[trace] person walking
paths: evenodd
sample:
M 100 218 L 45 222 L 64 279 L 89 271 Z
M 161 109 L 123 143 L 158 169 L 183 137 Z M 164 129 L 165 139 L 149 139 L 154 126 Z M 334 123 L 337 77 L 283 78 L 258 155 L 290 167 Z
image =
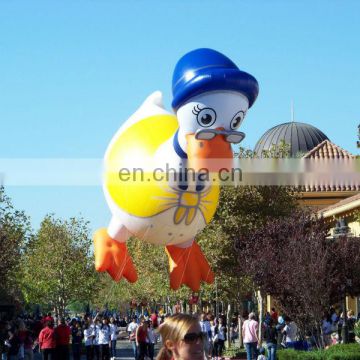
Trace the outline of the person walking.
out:
M 286 316 L 285 319 L 285 326 L 282 330 L 286 337 L 285 339 L 286 347 L 287 348 L 294 348 L 296 340 L 297 340 L 297 335 L 298 329 L 296 324 L 290 317 Z
M 116 356 L 116 345 L 117 341 L 118 329 L 117 325 L 116 325 L 114 317 L 111 317 L 110 320 L 110 335 L 111 347 L 110 345 L 111 360 L 115 360 Z
M 91 323 L 89 319 L 87 319 L 85 323 L 84 330 L 84 338 L 86 353 L 86 359 L 89 360 L 93 360 L 94 352 L 93 346 L 93 342 L 95 337 L 94 329 L 91 325 Z
M 109 322 L 108 318 L 104 318 L 101 325 L 99 329 L 99 340 L 100 360 L 110 360 L 110 350 L 109 346 L 110 340 L 110 329 Z
M 257 355 L 257 346 L 259 342 L 258 335 L 258 323 L 255 319 L 255 313 L 251 312 L 248 317 L 248 319 L 244 321 L 242 328 L 242 332 L 243 340 L 246 350 L 247 356 L 247 360 L 252 360 L 256 359 Z
M 20 341 L 20 349 L 18 355 L 18 360 L 24 359 L 25 360 L 33 360 L 34 356 L 33 349 L 32 350 L 34 344 L 33 337 L 31 332 L 26 325 L 24 321 L 20 321 L 19 326 L 18 336 Z
M 18 335 L 18 329 L 16 325 L 14 325 L 9 329 L 9 333 L 8 341 L 6 341 L 6 343 L 9 347 L 7 355 L 7 359 L 10 360 L 18 360 L 18 356 L 20 351 L 21 351 L 21 343 L 20 339 Z M 20 353 L 20 357 L 21 359 L 21 355 Z
M 136 333 L 136 344 L 138 348 L 138 355 L 137 359 L 140 360 L 144 360 L 147 353 L 148 328 L 147 324 L 144 319 L 143 316 L 140 320 L 141 322 L 139 327 L 137 328 Z
M 93 332 L 94 336 L 93 341 L 93 345 L 94 359 L 97 360 L 101 360 L 100 353 L 99 335 L 101 324 L 101 318 L 100 316 L 96 316 L 93 323 L 92 328 L 93 326 Z
M 206 314 L 204 313 L 202 313 L 200 317 L 200 321 L 199 322 L 201 329 L 201 330 L 204 335 L 204 339 L 205 353 L 207 358 L 211 357 L 211 337 L 212 337 L 210 321 L 208 319 Z
M 49 360 L 49 359 L 53 360 L 53 356 L 56 345 L 55 335 L 53 323 L 50 319 L 49 321 L 46 322 L 46 326 L 40 332 L 38 341 L 42 354 L 42 359 L 45 360 Z
M 138 326 L 137 322 L 135 317 L 133 317 L 132 321 L 128 326 L 127 331 L 129 334 L 129 340 L 132 346 L 135 360 L 137 359 L 137 354 L 138 352 L 136 342 L 136 333 Z
M 225 347 L 225 342 L 227 337 L 226 334 L 227 330 L 225 324 L 224 325 L 224 320 L 221 316 L 219 319 L 219 322 L 217 326 L 217 334 L 218 336 L 216 346 L 216 351 L 217 357 L 221 359 L 222 358 L 222 354 Z
M 80 360 L 81 356 L 81 348 L 83 336 L 83 334 L 80 322 L 76 320 L 73 320 L 73 324 L 71 328 L 72 342 L 72 347 L 73 359 L 76 360 Z
M 154 351 L 156 339 L 155 334 L 154 326 L 152 321 L 150 319 L 148 322 L 148 341 L 147 348 L 148 346 L 147 353 L 148 357 L 152 360 L 154 359 Z
M 266 345 L 268 353 L 268 360 L 276 360 L 277 340 L 278 335 L 277 332 L 274 322 L 273 318 L 270 318 L 265 324 L 264 338 L 266 342 Z
M 60 324 L 54 329 L 56 344 L 55 354 L 55 358 L 58 360 L 68 360 L 69 358 L 69 347 L 71 331 L 70 327 L 66 324 L 65 320 L 66 319 L 62 317 L 60 320 Z

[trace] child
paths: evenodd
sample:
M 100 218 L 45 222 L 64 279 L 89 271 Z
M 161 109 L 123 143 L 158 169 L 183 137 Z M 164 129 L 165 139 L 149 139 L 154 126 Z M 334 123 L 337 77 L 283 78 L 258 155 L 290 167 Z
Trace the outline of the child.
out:
M 258 350 L 258 354 L 259 354 L 257 358 L 257 360 L 266 360 L 265 353 L 265 349 L 264 347 L 260 347 Z

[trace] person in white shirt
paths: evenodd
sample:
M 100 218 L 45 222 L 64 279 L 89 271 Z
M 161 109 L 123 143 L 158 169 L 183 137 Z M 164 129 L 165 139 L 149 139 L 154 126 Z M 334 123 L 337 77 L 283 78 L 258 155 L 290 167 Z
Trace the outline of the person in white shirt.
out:
M 100 360 L 100 353 L 99 336 L 99 332 L 101 324 L 101 322 L 100 318 L 96 317 L 95 316 L 94 323 L 92 324 L 93 336 L 94 334 L 93 341 L 94 359 L 96 360 Z
M 111 360 L 115 360 L 116 356 L 116 344 L 117 340 L 118 328 L 115 322 L 115 321 L 114 317 L 111 317 L 110 320 L 110 334 L 111 346 L 110 350 L 111 356 Z
M 110 351 L 109 347 L 110 339 L 110 331 L 109 320 L 106 318 L 104 318 L 99 328 L 99 343 L 100 349 L 99 347 L 100 353 L 100 359 L 103 360 L 110 360 Z
M 226 338 L 226 328 L 224 324 L 223 318 L 219 318 L 218 322 L 219 323 L 215 325 L 214 321 L 211 322 L 212 344 L 212 356 L 215 360 L 223 358 L 222 357 L 222 353 L 223 351 Z
M 201 316 L 199 324 L 200 324 L 201 330 L 201 331 L 204 335 L 204 345 L 206 357 L 211 357 L 210 350 L 211 352 L 210 340 L 211 342 L 211 326 L 206 314 L 202 312 Z
M 290 347 L 289 348 L 293 347 L 293 343 L 297 340 L 297 334 L 298 330 L 297 326 L 294 321 L 287 317 L 285 320 L 286 325 L 285 326 L 282 331 L 285 333 L 286 337 L 286 347 Z
M 226 333 L 227 330 L 224 324 L 224 321 L 222 317 L 220 317 L 219 320 L 219 322 L 217 326 L 218 332 L 217 352 L 217 356 L 221 358 L 222 358 L 222 355 L 224 347 L 225 347 Z
M 257 356 L 257 346 L 259 342 L 258 335 L 258 322 L 255 320 L 256 316 L 254 312 L 252 312 L 248 315 L 248 319 L 243 322 L 242 329 L 243 343 L 244 343 L 248 359 L 252 359 Z
M 137 360 L 137 355 L 136 336 L 136 332 L 138 325 L 136 321 L 136 320 L 135 316 L 132 320 L 132 321 L 128 326 L 127 331 L 129 335 L 129 340 L 131 343 L 133 350 L 135 360 L 136 358 Z
M 84 337 L 86 353 L 86 359 L 88 360 L 92 360 L 93 358 L 93 341 L 95 336 L 94 333 L 94 329 L 91 325 L 89 320 L 88 319 L 85 323 L 84 332 Z
M 217 333 L 217 328 L 214 319 L 212 319 L 210 320 L 211 334 L 211 340 L 210 344 L 211 352 L 212 359 L 215 359 L 216 355 L 215 348 L 215 343 L 216 343 L 218 338 Z

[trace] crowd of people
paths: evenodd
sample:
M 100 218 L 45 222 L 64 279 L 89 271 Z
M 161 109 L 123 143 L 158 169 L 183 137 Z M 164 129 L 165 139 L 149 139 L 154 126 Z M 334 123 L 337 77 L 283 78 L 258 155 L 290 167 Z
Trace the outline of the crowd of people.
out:
M 342 342 L 343 331 L 342 331 L 345 321 L 344 312 L 338 313 L 334 308 L 330 308 L 329 312 L 325 313 L 323 318 L 322 325 L 323 339 L 325 347 Z M 355 340 L 354 326 L 357 321 L 360 320 L 360 314 L 358 314 L 358 317 L 355 316 L 353 311 L 349 310 L 347 313 L 348 342 L 354 342 Z
M 243 324 L 242 331 L 243 340 L 247 354 L 247 360 L 251 360 L 255 359 L 260 360 L 276 360 L 277 349 L 282 348 L 291 348 L 299 350 L 310 350 L 319 346 L 327 348 L 331 346 L 342 342 L 342 330 L 345 322 L 344 313 L 337 312 L 334 308 L 330 308 L 324 315 L 319 336 L 315 336 L 319 329 L 314 329 L 314 332 L 308 333 L 305 339 L 300 339 L 298 326 L 289 316 L 279 316 L 273 307 L 270 313 L 266 313 L 263 325 L 263 339 L 258 338 L 258 329 L 259 325 L 255 313 L 250 313 Z M 347 312 L 348 342 L 355 342 L 354 324 L 360 319 L 360 317 L 356 318 L 352 310 Z M 267 359 L 265 356 L 265 347 L 267 350 Z
M 73 360 L 80 360 L 82 354 L 86 355 L 86 360 L 115 360 L 117 355 L 116 345 L 120 330 L 124 330 L 125 336 L 131 344 L 135 360 L 154 360 L 156 343 L 161 343 L 162 347 L 155 360 L 177 360 L 176 353 L 179 353 L 178 359 L 200 359 L 222 360 L 226 341 L 234 342 L 236 337 L 241 336 L 247 353 L 247 360 L 276 360 L 278 348 L 301 348 L 305 350 L 314 345 L 309 337 L 308 341 L 299 341 L 297 325 L 289 316 L 280 316 L 273 307 L 270 313 L 266 313 L 263 323 L 262 338 L 259 340 L 259 323 L 255 313 L 244 314 L 242 318 L 242 329 L 238 328 L 238 316 L 234 317 L 227 328 L 224 314 L 216 317 L 210 313 L 197 315 L 187 315 L 181 314 L 160 316 L 155 312 L 151 314 L 133 316 L 129 319 L 99 313 L 94 316 L 54 319 L 49 313 L 41 318 L 21 318 L 11 322 L 0 321 L 0 349 L 2 360 L 34 360 L 34 352 L 40 351 L 44 360 L 69 360 L 71 355 Z M 344 323 L 344 317 L 332 308 L 324 316 L 322 324 L 321 337 L 325 347 L 341 342 L 342 330 Z M 354 325 L 357 320 L 351 310 L 347 314 L 347 321 L 350 342 L 355 340 Z M 191 356 L 185 358 L 183 352 Z M 184 328 L 178 329 L 179 324 Z M 267 357 L 264 356 L 267 349 Z
M 126 322 L 122 319 L 97 315 L 93 318 L 88 316 L 70 319 L 59 318 L 56 322 L 50 313 L 38 320 L 30 317 L 10 322 L 0 321 L 0 348 L 2 360 L 34 360 L 34 352 L 41 351 L 43 360 L 66 360 L 70 358 L 70 351 L 74 360 L 80 360 L 82 352 L 85 352 L 87 360 L 112 360 L 116 358 L 116 343 L 120 326 L 126 326 Z
M 65 360 L 69 359 L 80 360 L 82 354 L 86 354 L 86 360 L 112 360 L 116 358 L 116 344 L 120 329 L 126 329 L 127 337 L 132 346 L 134 359 L 139 360 L 153 360 L 155 355 L 155 344 L 162 341 L 161 336 L 160 325 L 169 319 L 171 315 L 164 315 L 160 316 L 155 312 L 147 316 L 133 316 L 130 320 L 98 315 L 73 318 L 55 318 L 49 313 L 41 318 L 24 317 L 10 322 L 0 321 L 0 337 L 2 360 L 33 360 L 35 352 L 41 352 L 43 360 Z M 222 359 L 227 333 L 224 316 L 216 318 L 210 314 L 203 314 L 196 318 L 201 331 L 201 342 L 208 357 L 214 359 Z M 188 336 L 187 341 L 191 341 L 192 337 Z

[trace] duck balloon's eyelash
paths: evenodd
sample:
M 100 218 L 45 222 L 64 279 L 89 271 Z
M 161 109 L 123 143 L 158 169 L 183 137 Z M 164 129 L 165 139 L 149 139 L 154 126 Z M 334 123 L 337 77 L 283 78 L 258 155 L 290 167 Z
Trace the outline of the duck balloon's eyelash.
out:
M 198 115 L 202 109 L 200 107 L 198 103 L 193 109 L 192 112 L 194 115 Z

